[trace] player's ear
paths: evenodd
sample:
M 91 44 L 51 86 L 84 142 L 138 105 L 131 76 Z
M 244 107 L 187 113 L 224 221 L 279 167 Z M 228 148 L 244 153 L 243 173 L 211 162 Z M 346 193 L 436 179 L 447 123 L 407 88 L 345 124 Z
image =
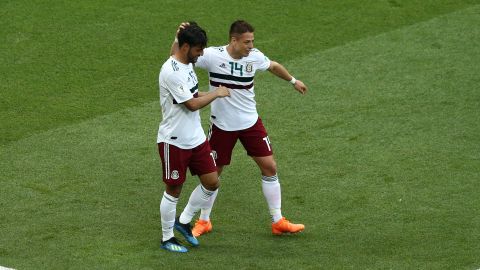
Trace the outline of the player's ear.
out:
M 184 43 L 180 48 L 180 50 L 184 52 L 188 52 L 190 48 L 190 45 L 188 43 Z

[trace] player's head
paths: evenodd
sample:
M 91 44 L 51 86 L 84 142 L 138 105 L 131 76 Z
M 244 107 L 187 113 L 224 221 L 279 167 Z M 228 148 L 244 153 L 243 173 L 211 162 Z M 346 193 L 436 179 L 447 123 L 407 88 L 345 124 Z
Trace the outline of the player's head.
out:
M 189 22 L 189 24 L 179 31 L 177 37 L 180 50 L 185 53 L 190 63 L 195 63 L 198 57 L 203 54 L 203 50 L 207 44 L 207 34 L 197 23 L 193 22 Z
M 247 22 L 243 20 L 237 20 L 231 24 L 229 32 L 230 44 L 235 52 L 240 55 L 244 57 L 249 55 L 250 50 L 253 49 L 254 35 L 254 27 Z

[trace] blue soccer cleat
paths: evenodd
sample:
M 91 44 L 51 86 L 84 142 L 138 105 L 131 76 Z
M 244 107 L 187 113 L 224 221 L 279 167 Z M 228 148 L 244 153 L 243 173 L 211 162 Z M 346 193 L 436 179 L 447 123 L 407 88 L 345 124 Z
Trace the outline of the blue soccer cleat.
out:
M 178 231 L 185 237 L 186 241 L 190 243 L 193 246 L 198 246 L 199 244 L 198 240 L 193 236 L 190 224 L 184 224 L 180 223 L 178 216 L 175 220 L 174 228 Z
M 175 237 L 173 237 L 166 241 L 162 241 L 161 248 L 166 250 L 168 251 L 175 252 L 184 253 L 188 252 L 188 249 L 179 243 Z

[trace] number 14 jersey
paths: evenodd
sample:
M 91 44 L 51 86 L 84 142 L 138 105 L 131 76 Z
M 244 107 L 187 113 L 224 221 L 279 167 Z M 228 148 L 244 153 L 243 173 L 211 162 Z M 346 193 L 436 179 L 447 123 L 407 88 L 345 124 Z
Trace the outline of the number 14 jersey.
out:
M 257 70 L 264 71 L 268 69 L 270 65 L 270 61 L 263 53 L 256 49 L 252 49 L 247 57 L 239 59 L 233 59 L 227 52 L 226 46 L 220 47 L 210 47 L 205 49 L 203 55 L 198 58 L 195 66 L 207 70 L 209 74 L 209 86 L 211 90 L 221 85 L 231 89 L 229 98 L 223 98 L 214 100 L 211 104 L 211 121 L 219 128 L 226 131 L 233 131 L 246 129 L 254 125 L 258 118 L 256 107 L 254 88 L 254 77 Z

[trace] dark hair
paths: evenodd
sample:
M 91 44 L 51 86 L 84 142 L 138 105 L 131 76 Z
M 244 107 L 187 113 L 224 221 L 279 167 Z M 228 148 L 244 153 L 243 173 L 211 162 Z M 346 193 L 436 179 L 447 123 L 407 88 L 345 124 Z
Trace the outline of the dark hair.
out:
M 229 37 L 232 38 L 232 36 L 236 35 L 240 35 L 244 33 L 249 32 L 253 33 L 254 31 L 254 27 L 247 22 L 243 20 L 237 20 L 231 24 L 229 33 Z
M 183 44 L 187 43 L 192 47 L 196 46 L 200 46 L 203 48 L 207 47 L 206 46 L 208 41 L 206 32 L 195 22 L 191 21 L 188 26 L 187 26 L 183 29 L 180 30 L 177 37 L 178 41 L 180 48 Z

